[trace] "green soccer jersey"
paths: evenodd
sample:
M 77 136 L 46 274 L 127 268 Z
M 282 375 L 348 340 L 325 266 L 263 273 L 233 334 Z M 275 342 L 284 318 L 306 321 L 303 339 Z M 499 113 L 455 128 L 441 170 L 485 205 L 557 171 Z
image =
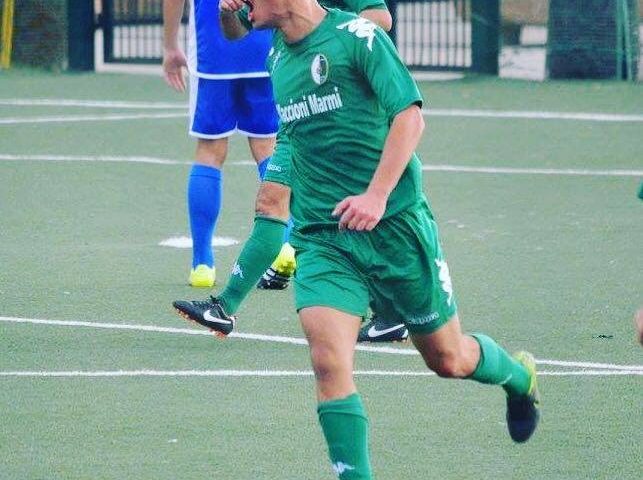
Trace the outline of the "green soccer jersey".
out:
M 330 215 L 337 203 L 348 196 L 365 192 L 378 165 L 391 122 L 397 114 L 414 104 L 422 105 L 422 98 L 416 85 L 385 32 L 369 21 L 338 10 L 330 10 L 320 25 L 301 41 L 287 45 L 281 32 L 276 32 L 271 53 L 268 60 L 280 122 L 279 141 L 289 143 L 292 157 L 291 186 L 292 190 L 291 211 L 297 230 L 304 231 L 311 228 L 336 225 L 338 220 Z M 415 205 L 423 199 L 420 162 L 414 154 L 398 184 L 390 195 L 383 219 Z

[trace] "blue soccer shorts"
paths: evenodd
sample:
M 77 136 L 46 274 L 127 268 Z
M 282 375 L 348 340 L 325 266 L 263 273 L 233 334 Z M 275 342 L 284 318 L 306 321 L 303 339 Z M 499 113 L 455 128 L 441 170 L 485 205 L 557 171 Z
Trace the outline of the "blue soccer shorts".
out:
M 269 77 L 227 79 L 206 79 L 195 76 L 190 77 L 190 115 L 189 134 L 195 137 L 207 139 L 215 139 L 227 137 L 237 132 L 247 136 L 260 138 L 275 136 L 278 129 L 278 117 L 275 105 L 271 81 Z

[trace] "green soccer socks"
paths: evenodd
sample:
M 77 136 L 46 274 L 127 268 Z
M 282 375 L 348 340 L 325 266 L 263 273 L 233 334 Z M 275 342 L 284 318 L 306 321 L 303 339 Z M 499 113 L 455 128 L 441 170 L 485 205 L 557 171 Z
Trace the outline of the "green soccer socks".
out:
M 512 357 L 491 338 L 482 334 L 473 334 L 472 337 L 480 344 L 480 359 L 475 370 L 468 378 L 482 383 L 489 384 L 501 385 L 505 390 L 509 396 L 524 395 L 528 393 L 531 380 L 529 371 L 520 363 Z
M 222 293 L 217 297 L 228 314 L 233 315 L 250 291 L 253 290 L 258 280 L 264 272 L 271 264 L 281 249 L 286 222 L 275 218 L 256 216 L 252 232 L 245 244 L 234 266 L 226 286 Z
M 369 457 L 368 444 L 368 419 L 359 394 L 355 393 L 345 398 L 337 399 L 319 403 L 317 411 L 320 423 L 327 443 L 333 470 L 340 480 L 368 480 L 372 479 Z

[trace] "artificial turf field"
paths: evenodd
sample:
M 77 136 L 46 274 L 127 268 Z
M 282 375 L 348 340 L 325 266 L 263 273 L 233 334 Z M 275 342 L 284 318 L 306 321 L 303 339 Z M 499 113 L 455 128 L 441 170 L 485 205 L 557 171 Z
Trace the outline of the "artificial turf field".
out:
M 53 75 L 17 70 L 0 73 L 0 479 L 333 479 L 315 413 L 314 384 L 293 305 L 292 292 L 254 292 L 240 310 L 237 335 L 222 342 L 183 321 L 170 309 L 173 298 L 203 298 L 208 292 L 186 286 L 191 251 L 158 245 L 166 239 L 188 235 L 184 188 L 195 144 L 186 135 L 185 96 L 173 93 L 156 77 L 120 75 Z M 532 83 L 468 77 L 461 81 L 421 83 L 429 108 L 442 114 L 427 117 L 427 128 L 418 152 L 427 166 L 423 183 L 436 213 L 465 329 L 490 334 L 510 350 L 529 349 L 540 361 L 543 420 L 533 439 L 525 445 L 511 444 L 504 421 L 504 399 L 501 389 L 428 376 L 419 357 L 403 346 L 358 351 L 356 358 L 357 381 L 371 420 L 372 461 L 377 479 L 639 479 L 643 468 L 643 349 L 634 342 L 632 315 L 643 302 L 643 202 L 635 196 L 643 178 L 643 86 L 623 83 Z M 245 142 L 235 138 L 225 170 L 225 198 L 216 236 L 243 241 L 251 228 L 257 180 Z M 594 113 L 583 118 L 516 118 L 516 114 L 475 117 L 461 109 L 496 111 Z M 216 248 L 219 281 L 223 281 L 241 245 Z

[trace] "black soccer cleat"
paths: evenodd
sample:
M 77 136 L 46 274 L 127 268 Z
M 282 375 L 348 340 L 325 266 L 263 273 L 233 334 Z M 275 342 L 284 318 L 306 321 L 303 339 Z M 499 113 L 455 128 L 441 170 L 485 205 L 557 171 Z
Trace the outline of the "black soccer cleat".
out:
M 290 279 L 295 272 L 296 266 L 295 249 L 287 242 L 283 244 L 279 253 L 271 265 L 262 276 L 257 285 L 257 288 L 268 290 L 282 290 L 287 288 Z
M 361 328 L 358 337 L 358 342 L 370 342 L 374 343 L 381 342 L 405 342 L 408 340 L 409 334 L 408 330 L 404 324 L 400 323 L 392 323 L 384 321 L 375 314 L 374 314 L 369 322 Z
M 197 323 L 209 329 L 218 337 L 226 337 L 234 328 L 236 317 L 232 315 L 228 315 L 223 308 L 220 301 L 215 296 L 211 296 L 207 299 L 202 301 L 192 301 L 178 300 L 173 302 L 174 307 L 180 316 L 187 320 Z
M 510 436 L 514 442 L 521 443 L 526 442 L 533 434 L 539 422 L 540 416 L 540 397 L 537 384 L 536 364 L 533 356 L 529 353 L 524 351 L 517 354 L 513 357 L 526 368 L 530 376 L 530 386 L 527 394 L 523 395 L 507 396 L 507 412 L 506 414 L 507 424 Z
M 288 287 L 291 275 L 286 276 L 279 273 L 272 267 L 269 267 L 263 275 L 257 284 L 257 289 L 272 290 L 283 290 Z

